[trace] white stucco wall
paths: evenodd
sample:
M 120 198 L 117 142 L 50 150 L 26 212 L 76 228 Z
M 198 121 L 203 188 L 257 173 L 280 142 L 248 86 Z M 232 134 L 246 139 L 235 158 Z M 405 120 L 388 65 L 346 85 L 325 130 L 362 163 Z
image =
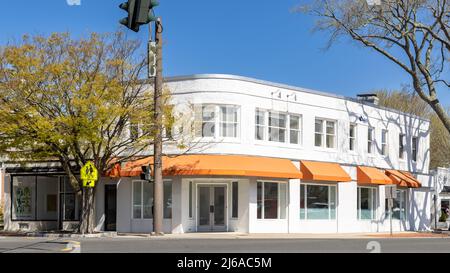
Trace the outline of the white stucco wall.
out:
M 236 78 L 232 76 L 222 75 L 206 75 L 191 79 L 187 78 L 179 79 L 168 79 L 167 84 L 173 95 L 173 103 L 180 109 L 185 110 L 184 106 L 188 103 L 192 105 L 211 104 L 223 104 L 236 105 L 240 107 L 239 137 L 235 139 L 202 139 L 207 145 L 200 150 L 191 152 L 226 154 L 241 154 L 288 158 L 294 160 L 314 160 L 354 165 L 358 164 L 391 169 L 407 170 L 416 173 L 428 173 L 429 157 L 429 122 L 418 118 L 374 106 L 363 104 L 341 97 L 298 88 L 267 83 L 263 84 L 257 80 Z M 302 144 L 296 145 L 255 140 L 255 112 L 256 108 L 302 115 Z M 315 117 L 336 120 L 338 124 L 337 141 L 337 149 L 332 149 L 319 148 L 314 146 L 314 124 Z M 348 134 L 350 122 L 357 124 L 357 150 L 353 152 L 348 150 Z M 368 126 L 375 127 L 375 142 L 376 152 L 372 155 L 367 153 L 367 136 Z M 381 129 L 387 129 L 389 133 L 388 143 L 389 157 L 381 155 Z M 406 156 L 404 160 L 398 158 L 398 151 L 399 133 L 406 133 Z M 417 163 L 411 160 L 411 140 L 413 136 L 419 137 L 419 147 Z M 167 148 L 167 152 L 178 153 L 177 149 Z M 359 117 L 364 117 L 366 121 L 360 121 Z M 296 94 L 296 101 L 291 95 Z M 279 99 L 277 91 L 282 95 Z M 185 111 L 182 115 L 190 115 Z

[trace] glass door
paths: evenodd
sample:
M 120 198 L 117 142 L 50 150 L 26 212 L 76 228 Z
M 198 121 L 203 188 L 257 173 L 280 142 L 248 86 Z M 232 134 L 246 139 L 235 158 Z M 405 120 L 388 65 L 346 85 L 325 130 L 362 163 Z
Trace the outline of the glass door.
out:
M 209 185 L 207 186 L 199 186 L 198 193 L 198 231 L 226 231 L 226 186 L 213 186 Z

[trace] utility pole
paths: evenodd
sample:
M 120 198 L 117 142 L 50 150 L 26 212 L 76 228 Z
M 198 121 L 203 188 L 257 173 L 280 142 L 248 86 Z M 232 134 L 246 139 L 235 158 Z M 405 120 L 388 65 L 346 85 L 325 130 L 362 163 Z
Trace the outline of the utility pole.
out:
M 148 55 L 148 84 L 154 77 L 154 102 L 153 109 L 148 109 L 154 111 L 153 121 L 155 125 L 154 128 L 154 166 L 153 179 L 154 183 L 153 228 L 153 232 L 157 235 L 163 235 L 163 197 L 162 158 L 162 133 L 163 129 L 162 120 L 163 116 L 162 101 L 163 80 L 162 69 L 162 27 L 161 18 L 157 18 L 154 14 L 153 9 L 160 4 L 157 0 L 129 0 L 123 3 L 119 7 L 127 12 L 128 16 L 119 21 L 120 23 L 135 32 L 139 32 L 140 26 L 149 24 Z M 151 22 L 155 22 L 155 35 L 156 45 L 154 49 L 152 39 Z M 143 178 L 148 180 L 150 168 L 144 166 L 143 171 Z
M 154 213 L 153 217 L 154 231 L 156 235 L 163 235 L 163 188 L 162 165 L 162 132 L 163 128 L 162 123 L 162 101 L 163 81 L 162 50 L 162 34 L 163 30 L 162 25 L 161 18 L 158 18 L 156 22 L 155 32 L 156 48 L 156 74 L 154 86 L 154 116 L 156 131 L 154 142 Z

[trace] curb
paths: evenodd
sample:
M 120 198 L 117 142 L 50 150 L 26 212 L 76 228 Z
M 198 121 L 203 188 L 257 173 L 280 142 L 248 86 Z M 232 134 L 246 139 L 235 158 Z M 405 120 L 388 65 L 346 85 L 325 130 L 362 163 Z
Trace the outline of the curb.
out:
M 116 232 L 110 232 L 91 234 L 68 234 L 54 233 L 36 232 L 33 232 L 29 233 L 6 233 L 4 234 L 0 233 L 0 237 L 26 237 L 47 238 L 98 238 L 113 238 L 118 236 Z

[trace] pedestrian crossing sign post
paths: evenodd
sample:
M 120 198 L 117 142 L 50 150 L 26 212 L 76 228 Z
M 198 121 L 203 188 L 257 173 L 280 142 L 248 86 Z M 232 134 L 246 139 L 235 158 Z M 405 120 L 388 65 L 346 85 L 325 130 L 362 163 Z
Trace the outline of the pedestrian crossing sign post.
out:
M 94 188 L 95 184 L 98 179 L 98 171 L 92 161 L 88 161 L 81 169 L 80 175 L 83 183 L 83 187 L 90 188 Z

